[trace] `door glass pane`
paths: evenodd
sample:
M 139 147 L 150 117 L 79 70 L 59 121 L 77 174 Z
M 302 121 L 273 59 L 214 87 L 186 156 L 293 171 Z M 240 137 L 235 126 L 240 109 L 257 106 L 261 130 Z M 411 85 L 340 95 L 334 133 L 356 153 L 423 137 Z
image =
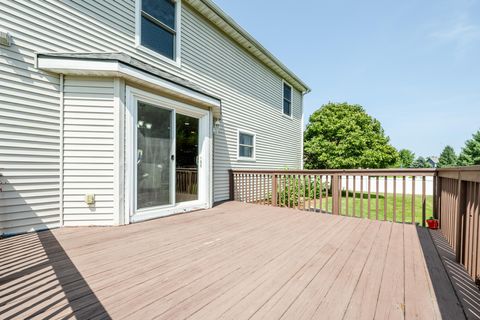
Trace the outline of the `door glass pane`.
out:
M 172 120 L 172 111 L 147 104 L 139 102 L 138 107 L 137 138 L 137 209 L 161 206 L 172 204 L 172 200 L 170 196 L 171 156 L 172 134 L 171 130 Z
M 199 142 L 199 119 L 193 118 L 185 115 L 177 114 L 176 117 L 176 203 L 198 200 L 198 176 Z

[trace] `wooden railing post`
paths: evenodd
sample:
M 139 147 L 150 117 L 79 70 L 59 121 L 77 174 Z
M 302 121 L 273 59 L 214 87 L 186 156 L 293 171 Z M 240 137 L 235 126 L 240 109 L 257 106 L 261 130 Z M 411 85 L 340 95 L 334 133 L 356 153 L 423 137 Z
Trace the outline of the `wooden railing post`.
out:
M 436 172 L 433 178 L 434 183 L 433 184 L 433 217 L 440 220 L 441 215 L 439 211 L 441 206 L 440 207 L 441 195 L 440 197 L 441 191 L 441 179 L 438 175 L 438 172 Z
M 339 198 L 340 194 L 339 193 L 340 189 L 339 182 L 339 176 L 338 174 L 334 174 L 332 177 L 332 214 L 337 215 L 338 215 L 340 211 L 339 208 Z
M 464 199 L 465 195 L 463 194 L 465 189 L 462 182 L 461 177 L 459 172 L 458 177 L 457 185 L 456 210 L 456 233 L 455 235 L 456 239 L 455 244 L 455 248 L 456 258 L 457 262 L 461 263 L 463 259 L 463 245 L 464 227 L 463 229 L 465 212 Z
M 234 201 L 235 199 L 235 193 L 234 178 L 234 174 L 232 169 L 230 169 L 229 172 L 229 197 L 230 201 Z
M 277 176 L 278 175 L 274 174 L 272 176 L 272 204 L 273 206 L 277 206 Z

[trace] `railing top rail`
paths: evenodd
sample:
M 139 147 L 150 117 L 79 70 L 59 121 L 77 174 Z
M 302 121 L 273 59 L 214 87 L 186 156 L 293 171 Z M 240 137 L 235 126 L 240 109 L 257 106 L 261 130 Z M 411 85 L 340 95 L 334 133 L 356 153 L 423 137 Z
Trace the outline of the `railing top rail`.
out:
M 420 176 L 418 175 L 427 176 L 434 176 L 437 170 L 433 169 L 337 169 L 315 170 L 278 170 L 236 169 L 232 169 L 231 172 L 238 174 L 306 174 L 331 175 L 329 174 L 346 175 L 368 175 L 391 176 L 413 175 Z
M 460 180 L 465 181 L 476 182 L 480 183 L 480 166 L 469 166 L 471 167 L 466 167 L 446 168 L 438 169 L 437 174 L 439 177 Z
M 476 165 L 478 166 L 457 167 L 442 168 L 438 168 L 437 171 L 439 172 L 460 172 L 475 171 L 479 171 L 480 173 L 480 165 Z

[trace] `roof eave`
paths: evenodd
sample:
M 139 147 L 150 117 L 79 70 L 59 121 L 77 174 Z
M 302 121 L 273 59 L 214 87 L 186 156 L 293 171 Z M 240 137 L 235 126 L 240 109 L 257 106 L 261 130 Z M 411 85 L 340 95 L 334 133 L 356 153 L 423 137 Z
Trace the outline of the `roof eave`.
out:
M 227 14 L 223 10 L 210 0 L 184 0 L 219 28 L 233 39 L 244 48 L 270 68 L 298 90 L 305 94 L 311 92 L 311 90 L 295 73 L 290 70 L 271 53 L 256 40 Z

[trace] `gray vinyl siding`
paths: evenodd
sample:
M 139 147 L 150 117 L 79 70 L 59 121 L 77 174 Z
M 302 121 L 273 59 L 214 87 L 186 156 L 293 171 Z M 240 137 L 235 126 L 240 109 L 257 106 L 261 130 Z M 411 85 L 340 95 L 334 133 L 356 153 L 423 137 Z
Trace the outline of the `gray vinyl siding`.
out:
M 83 0 L 7 0 L 0 2 L 0 28 L 11 33 L 15 44 L 9 48 L 0 46 L 0 169 L 9 185 L 2 186 L 5 192 L 0 193 L 0 233 L 8 231 L 20 231 L 59 225 L 59 169 L 60 135 L 59 92 L 59 78 L 55 75 L 44 73 L 34 68 L 34 52 L 103 52 L 122 51 L 136 58 L 196 83 L 211 95 L 221 98 L 223 106 L 223 119 L 220 133 L 214 136 L 214 201 L 226 200 L 228 196 L 228 168 L 299 168 L 301 164 L 301 111 L 302 98 L 300 92 L 293 90 L 293 119 L 282 116 L 282 79 L 196 12 L 183 1 L 182 12 L 182 27 L 181 68 L 164 62 L 152 55 L 135 47 L 135 0 L 109 0 L 105 1 Z M 237 129 L 255 132 L 257 136 L 256 162 L 237 162 Z M 73 187 L 65 190 L 79 190 L 74 194 L 65 196 L 65 222 L 85 224 L 85 220 L 69 220 L 88 211 L 79 203 L 82 188 Z M 92 222 L 110 221 L 111 203 L 105 200 L 105 207 Z M 106 193 L 101 199 L 109 198 Z
M 114 79 L 66 77 L 64 87 L 64 124 L 63 157 L 64 161 L 63 174 L 63 189 L 64 195 L 63 204 L 64 226 L 93 225 L 114 225 L 114 167 L 115 163 L 114 154 Z M 85 203 L 85 196 L 88 192 L 95 195 L 95 205 L 89 206 Z

